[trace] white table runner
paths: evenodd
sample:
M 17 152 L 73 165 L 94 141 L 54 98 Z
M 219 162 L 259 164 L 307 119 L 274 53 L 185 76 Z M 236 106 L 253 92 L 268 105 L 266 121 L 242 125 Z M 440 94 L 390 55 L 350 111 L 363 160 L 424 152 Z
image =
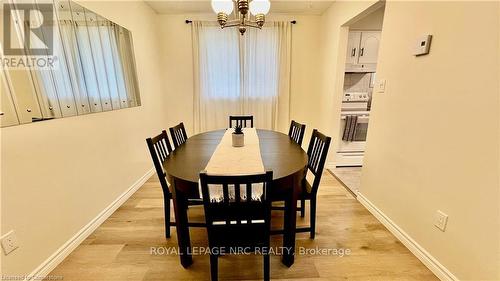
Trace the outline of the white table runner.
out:
M 255 128 L 244 128 L 244 147 L 232 147 L 232 129 L 228 129 L 225 133 L 209 161 L 205 169 L 207 174 L 212 175 L 245 175 L 260 174 L 265 172 L 260 150 L 259 139 Z M 209 186 L 210 195 L 210 199 L 214 201 L 220 201 L 223 197 L 222 186 Z M 263 192 L 261 184 L 252 186 L 252 199 L 259 200 Z M 241 186 L 240 194 L 242 199 L 246 201 L 246 187 Z M 230 198 L 234 199 L 234 187 L 230 186 L 229 191 Z

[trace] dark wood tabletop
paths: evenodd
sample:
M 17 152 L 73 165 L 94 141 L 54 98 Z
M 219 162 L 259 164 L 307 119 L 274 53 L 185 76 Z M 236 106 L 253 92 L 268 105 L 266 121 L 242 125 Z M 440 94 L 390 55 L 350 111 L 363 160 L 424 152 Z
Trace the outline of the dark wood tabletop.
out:
M 225 130 L 217 130 L 195 135 L 189 138 L 185 144 L 177 148 L 170 156 L 163 166 L 170 176 L 190 182 L 194 183 L 198 183 L 200 171 L 204 170 L 212 155 L 224 134 Z M 259 139 L 262 160 L 265 168 L 273 171 L 273 179 L 275 180 L 287 177 L 299 171 L 303 170 L 306 165 L 308 160 L 306 152 L 291 139 L 288 135 L 278 132 L 258 129 L 257 132 Z

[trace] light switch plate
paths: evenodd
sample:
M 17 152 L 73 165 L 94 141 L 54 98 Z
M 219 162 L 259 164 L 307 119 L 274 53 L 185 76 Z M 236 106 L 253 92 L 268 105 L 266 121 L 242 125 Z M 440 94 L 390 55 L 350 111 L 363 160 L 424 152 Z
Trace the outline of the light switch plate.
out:
M 448 215 L 439 210 L 438 210 L 435 215 L 434 225 L 439 229 L 444 232 L 446 228 L 447 223 Z
M 386 80 L 384 79 L 380 79 L 377 83 L 377 92 L 380 93 L 384 93 L 386 89 Z
M 6 256 L 7 255 L 9 254 L 20 246 L 18 246 L 17 238 L 14 231 L 12 229 L 11 231 L 4 235 L 1 239 L 1 243 L 3 250 Z

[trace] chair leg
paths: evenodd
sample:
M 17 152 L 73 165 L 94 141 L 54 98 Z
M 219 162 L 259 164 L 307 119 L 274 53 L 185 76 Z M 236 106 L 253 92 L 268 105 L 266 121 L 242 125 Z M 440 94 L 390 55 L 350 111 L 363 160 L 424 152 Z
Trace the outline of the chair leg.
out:
M 315 197 L 310 200 L 310 229 L 311 227 L 310 234 L 310 238 L 313 239 L 315 238 L 315 234 L 316 216 L 316 199 Z
M 264 254 L 264 279 L 265 281 L 269 281 L 270 279 L 270 255 L 268 254 Z
M 301 206 L 300 210 L 301 214 L 301 217 L 305 217 L 305 199 L 301 199 Z
M 210 255 L 210 265 L 211 281 L 217 281 L 218 279 L 218 256 L 216 255 Z
M 170 194 L 166 193 L 168 194 L 164 194 L 164 210 L 165 228 L 165 235 L 167 239 L 171 237 L 170 230 L 170 225 L 171 227 L 170 220 L 170 202 L 171 198 Z

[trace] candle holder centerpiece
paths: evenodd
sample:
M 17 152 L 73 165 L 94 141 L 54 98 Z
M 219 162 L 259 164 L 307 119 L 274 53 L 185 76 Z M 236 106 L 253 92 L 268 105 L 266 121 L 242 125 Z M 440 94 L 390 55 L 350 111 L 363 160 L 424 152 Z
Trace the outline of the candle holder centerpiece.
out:
M 243 147 L 244 145 L 244 135 L 243 130 L 241 125 L 237 125 L 234 129 L 234 131 L 232 134 L 232 146 L 235 147 Z

